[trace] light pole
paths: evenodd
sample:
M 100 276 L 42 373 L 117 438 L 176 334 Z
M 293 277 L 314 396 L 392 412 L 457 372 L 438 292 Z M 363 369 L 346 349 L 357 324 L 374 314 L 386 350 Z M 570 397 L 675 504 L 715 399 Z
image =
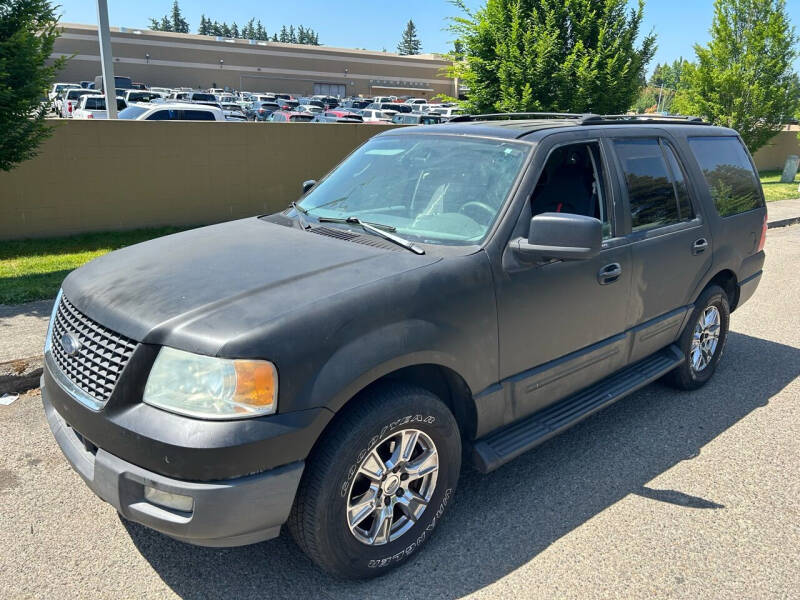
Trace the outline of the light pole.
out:
M 145 55 L 147 64 L 151 63 L 150 62 L 150 55 L 149 53 L 145 53 L 147 54 Z
M 100 45 L 100 55 L 101 59 L 103 83 L 108 119 L 117 119 L 116 88 L 113 66 L 113 62 L 110 38 L 110 33 L 108 13 L 107 0 L 97 0 L 98 22 L 98 33 Z

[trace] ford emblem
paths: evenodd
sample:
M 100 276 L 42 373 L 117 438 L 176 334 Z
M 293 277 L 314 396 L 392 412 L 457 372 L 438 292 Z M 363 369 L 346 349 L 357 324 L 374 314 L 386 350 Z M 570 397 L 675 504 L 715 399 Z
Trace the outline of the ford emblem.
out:
M 71 333 L 65 333 L 61 338 L 61 345 L 63 349 L 68 356 L 73 356 L 77 354 L 80 349 L 82 344 L 79 339 L 75 334 Z

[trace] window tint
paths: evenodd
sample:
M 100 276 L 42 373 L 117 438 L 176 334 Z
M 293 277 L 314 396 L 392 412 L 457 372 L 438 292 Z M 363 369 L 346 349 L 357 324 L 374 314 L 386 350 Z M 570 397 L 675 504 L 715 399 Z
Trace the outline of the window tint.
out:
M 621 164 L 626 181 L 630 207 L 632 232 L 666 225 L 680 221 L 674 188 L 668 172 L 666 163 L 657 139 L 627 139 L 615 141 L 614 145 Z
M 180 118 L 178 110 L 160 110 L 155 112 L 148 116 L 146 120 L 176 120 Z
M 211 121 L 216 120 L 213 113 L 209 111 L 191 110 L 184 110 L 184 120 L 207 121 Z
M 694 219 L 694 213 L 689 196 L 688 189 L 684 172 L 674 152 L 670 146 L 662 141 L 662 146 L 669 165 L 678 202 L 679 217 L 682 221 Z
M 764 206 L 763 199 L 750 161 L 739 139 L 734 137 L 689 137 L 689 143 L 702 170 L 718 213 L 724 217 L 752 210 Z

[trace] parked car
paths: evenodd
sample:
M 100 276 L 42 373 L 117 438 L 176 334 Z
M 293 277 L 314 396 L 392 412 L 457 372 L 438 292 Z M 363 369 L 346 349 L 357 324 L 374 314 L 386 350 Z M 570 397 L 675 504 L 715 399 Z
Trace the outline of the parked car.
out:
M 98 92 L 95 90 L 79 88 L 67 88 L 62 91 L 62 98 L 60 103 L 61 109 L 60 117 L 65 118 L 71 118 L 74 110 L 75 109 L 80 98 L 85 95 L 98 95 Z
M 339 101 L 336 97 L 321 95 L 312 96 L 312 99 L 323 103 L 323 107 L 327 110 L 333 109 L 339 107 Z
M 316 97 L 312 98 L 302 97 L 298 100 L 300 106 L 316 106 L 324 110 L 325 108 L 325 103 L 320 99 Z
M 394 116 L 398 114 L 394 111 L 389 110 L 385 111 L 370 109 L 363 109 L 360 111 L 364 123 L 391 123 Z
M 409 98 L 404 101 L 405 104 L 416 105 L 424 105 L 428 104 L 428 103 L 427 99 L 421 98 Z
M 482 472 L 490 471 L 660 377 L 679 389 L 698 389 L 711 379 L 725 348 L 731 314 L 751 298 L 761 280 L 767 224 L 764 197 L 752 160 L 737 132 L 688 119 L 644 119 L 579 115 L 534 119 L 510 115 L 479 117 L 438 127 L 397 128 L 374 136 L 318 183 L 307 181 L 300 201 L 282 212 L 186 231 L 112 252 L 68 274 L 55 303 L 46 339 L 41 393 L 46 418 L 61 450 L 92 490 L 128 519 L 186 542 L 217 547 L 252 543 L 275 537 L 285 522 L 298 545 L 324 570 L 345 577 L 373 577 L 405 563 L 430 540 L 455 497 L 462 457 Z M 474 519 L 500 519 L 490 501 Z M 491 497 L 479 481 L 471 480 L 472 492 Z M 519 482 L 497 477 L 485 486 Z M 685 427 L 697 427 L 687 409 Z M 75 511 L 91 512 L 82 499 Z
M 274 101 L 268 101 L 264 102 L 260 101 L 251 102 L 250 108 L 247 112 L 248 119 L 254 121 L 266 121 L 273 112 L 280 110 L 280 106 Z
M 375 96 L 372 100 L 373 103 L 393 103 L 396 99 L 395 97 L 385 96 Z
M 182 121 L 224 121 L 225 117 L 222 110 L 218 107 L 194 103 L 182 103 L 174 102 L 167 104 L 135 103 L 130 105 L 117 116 L 122 119 L 146 120 L 150 121 L 159 120 Z
M 268 119 L 271 122 L 309 122 L 315 118 L 312 114 L 300 112 L 296 112 L 281 110 L 272 113 Z
M 233 104 L 239 101 L 237 97 L 230 94 L 225 94 L 217 96 L 217 101 L 221 104 Z
M 108 119 L 108 113 L 106 103 L 106 99 L 104 95 L 87 95 L 81 97 L 78 102 L 77 106 L 73 111 L 73 119 Z M 123 111 L 128 105 L 124 98 L 116 97 L 117 111 Z
M 310 104 L 300 104 L 294 111 L 301 113 L 309 114 L 313 116 L 324 112 L 324 109 L 318 106 Z
M 443 123 L 443 117 L 438 114 L 424 114 L 420 113 L 408 114 L 398 113 L 393 116 L 392 122 L 396 124 L 413 125 L 431 125 Z
M 371 109 L 384 110 L 391 110 L 395 112 L 404 113 L 410 114 L 414 111 L 410 105 L 393 103 L 371 103 L 367 108 Z
M 133 88 L 133 83 L 130 77 L 118 75 L 114 77 L 114 85 L 115 89 L 121 89 L 125 90 Z M 94 80 L 96 90 L 104 91 L 105 89 L 102 75 L 97 75 Z
M 50 92 L 48 94 L 48 99 L 52 107 L 52 109 L 57 115 L 61 115 L 62 101 L 62 94 L 67 89 L 77 89 L 81 87 L 79 84 L 71 83 L 54 83 L 51 88 Z
M 331 110 L 315 116 L 314 119 L 315 122 L 351 123 L 358 123 L 363 122 L 363 117 L 359 114 L 344 110 Z
M 296 110 L 299 106 L 299 101 L 292 99 L 280 99 L 280 98 L 275 101 L 280 105 L 280 110 L 287 111 L 292 111 Z
M 167 98 L 173 91 L 171 88 L 161 87 L 151 87 L 148 89 L 152 92 L 160 94 L 163 98 Z
M 163 96 L 158 92 L 152 90 L 146 91 L 132 89 L 126 91 L 124 95 L 125 100 L 129 104 L 137 102 L 145 102 L 145 103 L 163 99 Z
M 459 107 L 455 106 L 454 107 L 438 108 L 431 109 L 428 114 L 434 114 L 441 115 L 445 121 L 452 119 L 453 117 L 465 114 L 463 109 Z
M 353 99 L 347 100 L 342 103 L 342 107 L 345 108 L 356 110 L 367 108 L 373 101 L 366 99 L 361 99 L 357 98 Z
M 243 122 L 248 121 L 247 116 L 241 106 L 235 103 L 224 103 L 220 105 L 226 121 L 238 121 Z

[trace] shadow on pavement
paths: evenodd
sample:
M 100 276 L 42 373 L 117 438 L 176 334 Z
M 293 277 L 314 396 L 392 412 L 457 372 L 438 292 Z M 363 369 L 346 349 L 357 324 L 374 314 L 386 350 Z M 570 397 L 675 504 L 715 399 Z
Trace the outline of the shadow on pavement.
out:
M 185 545 L 133 523 L 124 522 L 137 548 L 163 579 L 181 598 L 227 597 L 246 598 L 359 598 L 378 597 L 455 598 L 485 587 L 521 567 L 553 543 L 630 493 L 692 509 L 726 509 L 720 504 L 677 491 L 646 488 L 647 483 L 681 461 L 697 458 L 705 445 L 774 397 L 800 373 L 800 349 L 731 332 L 723 359 L 713 380 L 704 388 L 693 393 L 678 392 L 656 383 L 612 406 L 486 477 L 465 469 L 451 511 L 427 547 L 408 564 L 379 579 L 365 582 L 351 582 L 334 579 L 315 568 L 284 534 L 280 538 L 249 547 L 215 550 Z
M 17 304 L 0 304 L 0 327 L 9 327 L 15 317 L 39 317 L 49 319 L 55 299 L 48 299 Z M 40 280 L 35 276 L 0 278 L 0 288 L 3 294 L 10 296 L 18 293 L 21 286 L 27 287 L 32 280 L 35 286 L 48 286 L 52 287 L 51 280 L 56 281 L 56 291 L 59 284 L 71 270 L 66 270 L 42 275 Z M 43 295 L 54 295 L 49 292 L 49 287 L 44 287 Z

